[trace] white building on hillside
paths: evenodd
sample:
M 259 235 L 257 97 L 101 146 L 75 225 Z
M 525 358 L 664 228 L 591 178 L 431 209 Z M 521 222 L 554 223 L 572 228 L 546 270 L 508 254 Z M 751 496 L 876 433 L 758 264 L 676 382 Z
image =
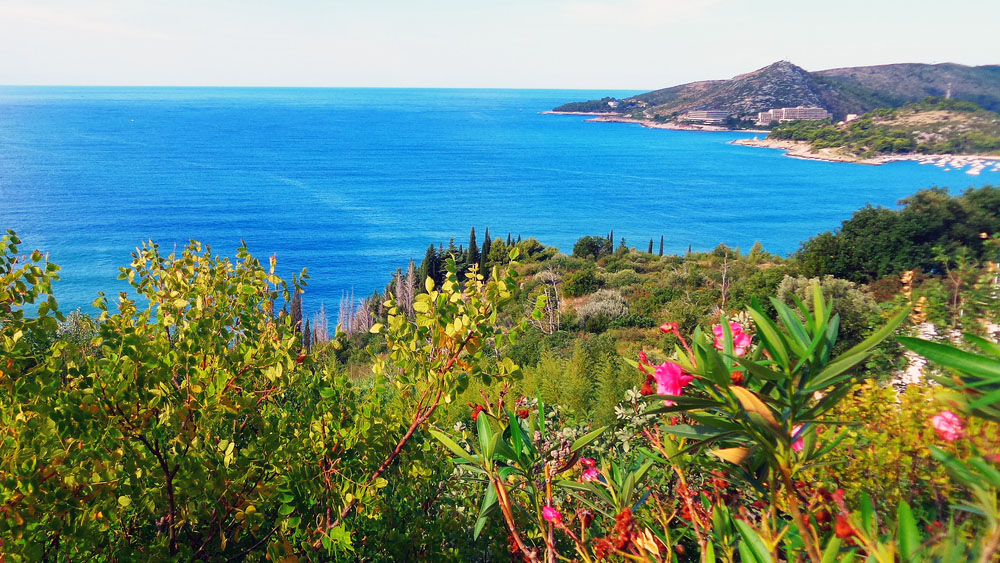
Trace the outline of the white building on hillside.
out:
M 786 108 L 772 109 L 766 112 L 759 112 L 757 122 L 758 125 L 768 125 L 773 122 L 785 122 L 799 120 L 823 120 L 831 117 L 831 113 L 822 108 L 798 106 L 794 108 Z
M 729 117 L 730 113 L 722 110 L 690 110 L 678 117 L 679 121 L 694 121 L 708 124 L 717 123 L 715 124 L 722 123 Z

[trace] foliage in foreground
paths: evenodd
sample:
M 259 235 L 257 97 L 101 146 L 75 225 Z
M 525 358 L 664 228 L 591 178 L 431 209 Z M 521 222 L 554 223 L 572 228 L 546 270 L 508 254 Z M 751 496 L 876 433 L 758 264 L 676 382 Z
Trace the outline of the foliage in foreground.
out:
M 939 376 L 945 411 L 926 400 L 932 389 L 902 400 L 861 376 L 908 315 L 905 307 L 881 318 L 875 332 L 844 333 L 832 284 L 790 281 L 784 298 L 761 302 L 727 284 L 741 264 L 720 249 L 722 302 L 747 308 L 703 328 L 667 323 L 660 327 L 662 350 L 631 353 L 634 385 L 621 387 L 629 370 L 591 360 L 594 348 L 580 345 L 578 379 L 606 368 L 602 385 L 559 394 L 576 409 L 541 399 L 567 385 L 541 363 L 522 373 L 510 355 L 532 356 L 515 337 L 552 321 L 545 281 L 517 278 L 516 249 L 483 280 L 476 262 L 461 278 L 453 261 L 439 284 L 429 279 L 410 304 L 390 298 L 370 329 L 372 376 L 352 378 L 336 359 L 343 337 L 310 354 L 294 317 L 278 310 L 301 290 L 303 275 L 287 285 L 242 248 L 233 262 L 193 243 L 179 255 L 163 257 L 155 245 L 145 245 L 122 273 L 138 297 L 97 300 L 102 314 L 94 326 L 75 319 L 73 337 L 60 336 L 61 316 L 49 290 L 58 270 L 38 253 L 20 257 L 17 236 L 9 232 L 0 249 L 0 523 L 0 557 L 20 560 L 497 560 L 560 561 L 990 560 L 999 548 L 997 444 L 1000 349 L 981 337 L 969 336 L 979 355 L 943 344 L 901 339 L 902 343 L 954 371 Z M 603 257 L 610 271 L 593 277 L 609 287 L 593 316 L 629 315 L 654 301 L 618 301 L 639 266 L 665 262 L 622 249 Z M 879 431 L 889 421 L 903 434 L 887 442 Z M 517 297 L 535 301 L 526 319 Z M 463 402 L 478 392 L 469 421 Z M 887 466 L 865 475 L 865 461 Z

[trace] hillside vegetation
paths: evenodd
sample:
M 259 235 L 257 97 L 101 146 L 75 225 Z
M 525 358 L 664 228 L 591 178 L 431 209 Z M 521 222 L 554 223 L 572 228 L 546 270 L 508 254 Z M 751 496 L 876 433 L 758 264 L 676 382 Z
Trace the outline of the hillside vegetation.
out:
M 993 561 L 1000 550 L 1000 354 L 994 341 L 1000 306 L 996 276 L 1000 252 L 1000 188 L 987 187 L 953 195 L 942 189 L 918 192 L 898 210 L 861 209 L 837 231 L 816 236 L 792 257 L 774 256 L 757 244 L 747 252 L 721 245 L 710 251 L 666 256 L 652 239 L 631 247 L 612 233 L 580 237 L 568 255 L 531 238 L 470 237 L 468 246 L 430 246 L 422 262 L 397 271 L 384 290 L 342 310 L 340 326 L 330 330 L 322 310 L 309 319 L 305 271 L 287 283 L 275 275 L 276 257 L 262 263 L 241 247 L 234 258 L 218 256 L 196 242 L 167 256 L 152 242 L 139 248 L 121 274 L 130 291 L 95 300 L 98 316 L 62 312 L 51 292 L 59 270 L 41 251 L 25 252 L 15 232 L 0 237 L 0 561 L 454 561 L 609 561 L 762 563 L 768 561 Z M 908 360 L 903 347 L 932 361 L 924 376 L 908 381 L 896 373 Z M 965 332 L 962 344 L 947 335 Z
M 955 99 L 974 102 L 989 110 L 1000 111 L 1000 65 L 972 67 L 954 64 L 901 64 L 833 69 L 811 73 L 787 61 L 780 61 L 760 69 L 725 80 L 699 81 L 644 93 L 622 100 L 608 98 L 586 102 L 574 102 L 558 107 L 556 111 L 610 111 L 607 101 L 619 101 L 616 111 L 625 115 L 668 120 L 688 110 L 707 108 L 725 110 L 739 117 L 756 117 L 757 113 L 775 108 L 805 106 L 822 107 L 831 112 L 836 120 L 842 120 L 849 113 L 861 114 L 879 108 L 896 107 L 932 96 L 944 96 L 949 86 Z
M 911 103 L 896 109 L 881 109 L 863 115 L 849 123 L 833 124 L 829 122 L 806 121 L 777 124 L 769 134 L 770 139 L 808 141 L 814 150 L 833 148 L 845 153 L 867 158 L 875 155 L 912 153 L 937 154 L 987 154 L 1000 152 L 1000 114 L 983 109 L 974 103 L 949 99 L 929 98 L 921 102 Z

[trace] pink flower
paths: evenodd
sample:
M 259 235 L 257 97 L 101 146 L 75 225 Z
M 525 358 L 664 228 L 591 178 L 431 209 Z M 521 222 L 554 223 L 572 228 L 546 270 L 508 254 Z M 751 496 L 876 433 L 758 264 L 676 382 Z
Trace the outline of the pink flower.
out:
M 732 321 L 729 326 L 731 330 L 733 338 L 733 351 L 736 356 L 742 356 L 746 353 L 746 349 L 750 346 L 751 338 L 748 334 L 744 333 L 741 324 Z M 721 324 L 713 326 L 713 332 L 715 337 L 714 344 L 715 348 L 721 351 L 725 349 L 725 339 L 724 328 Z
M 590 467 L 584 471 L 580 479 L 585 482 L 592 482 L 598 480 L 600 475 L 599 471 L 594 467 Z
M 562 516 L 560 511 L 550 506 L 544 506 L 543 509 L 543 516 L 546 521 L 558 524 L 562 522 Z
M 804 437 L 800 437 L 793 442 L 791 446 L 794 451 L 798 452 L 802 452 L 804 448 Z M 794 427 L 792 431 L 792 435 L 793 437 L 799 433 L 804 425 L 800 424 Z
M 682 394 L 682 390 L 693 380 L 693 376 L 684 373 L 680 365 L 669 361 L 655 367 L 655 378 L 657 385 L 657 393 L 660 395 L 673 395 L 678 396 Z M 664 403 L 668 406 L 675 404 L 673 401 L 665 400 Z
M 592 458 L 581 458 L 580 463 L 584 466 L 588 468 L 592 468 L 596 466 L 596 461 Z
M 955 414 L 952 411 L 946 410 L 933 417 L 932 422 L 933 426 L 940 438 L 950 442 L 958 439 L 962 437 L 964 433 L 964 425 L 962 420 Z
M 679 328 L 678 323 L 674 322 L 667 322 L 669 323 L 664 323 L 659 326 L 659 329 L 664 333 L 668 334 L 673 332 L 677 332 Z

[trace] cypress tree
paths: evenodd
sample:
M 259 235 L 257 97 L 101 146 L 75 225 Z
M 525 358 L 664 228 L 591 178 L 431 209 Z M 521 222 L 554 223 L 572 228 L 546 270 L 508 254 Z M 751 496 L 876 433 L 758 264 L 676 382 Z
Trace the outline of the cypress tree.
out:
M 487 226 L 485 234 L 485 238 L 482 245 L 482 250 L 480 254 L 479 265 L 481 273 L 485 276 L 486 274 L 488 258 L 492 244 L 489 232 L 489 228 Z
M 294 330 L 298 332 L 302 330 L 302 300 L 301 293 L 296 289 L 293 295 L 291 303 L 291 310 L 290 314 Z
M 664 247 L 664 237 L 662 234 L 661 237 L 659 249 L 659 256 L 663 257 Z
M 437 253 L 432 243 L 428 248 L 422 261 L 418 271 L 418 278 L 416 281 L 417 291 L 422 293 L 425 281 L 429 277 L 436 280 L 438 266 L 437 265 Z
M 653 253 L 653 239 L 651 238 L 649 242 L 648 253 L 651 254 Z
M 311 351 L 312 343 L 312 334 L 311 329 L 310 322 L 307 318 L 305 325 L 303 336 L 303 346 L 307 352 Z
M 521 235 L 519 234 L 517 240 L 518 245 L 521 241 Z
M 512 246 L 512 241 L 510 232 L 508 232 L 506 244 L 508 245 L 506 246 Z
M 479 248 L 476 236 L 475 227 L 471 228 L 468 250 L 467 263 L 470 266 L 474 264 L 479 264 L 480 260 Z
M 620 248 L 627 248 L 626 241 L 625 237 L 622 237 L 620 243 Z

